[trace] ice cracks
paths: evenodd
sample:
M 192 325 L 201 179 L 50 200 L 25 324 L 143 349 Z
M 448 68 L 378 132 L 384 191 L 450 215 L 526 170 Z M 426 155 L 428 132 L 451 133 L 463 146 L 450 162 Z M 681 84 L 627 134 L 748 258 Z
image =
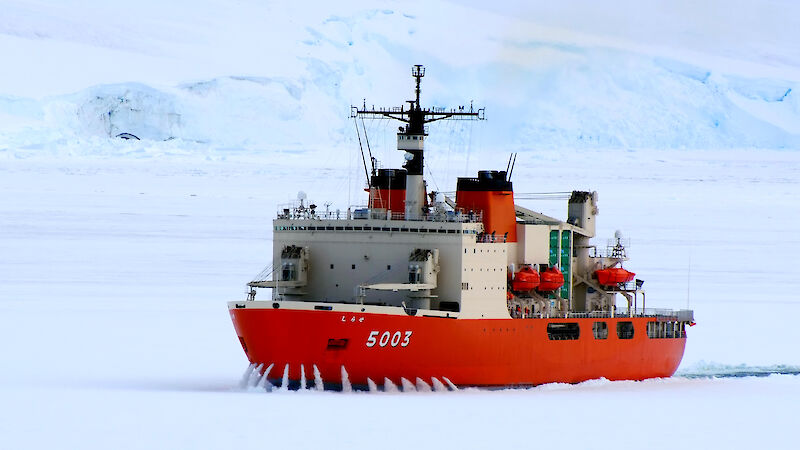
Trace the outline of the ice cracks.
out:
M 299 378 L 293 379 L 289 373 L 297 374 L 288 363 L 283 365 L 283 370 L 277 373 L 270 379 L 270 374 L 276 363 L 252 363 L 245 369 L 239 384 L 240 389 L 248 391 L 263 392 L 275 392 L 298 391 L 302 392 L 325 391 L 326 386 L 321 373 L 316 364 L 312 364 L 309 371 L 306 364 L 299 365 Z M 427 379 L 420 377 L 408 378 L 404 377 L 394 380 L 387 377 L 377 378 L 377 382 L 371 378 L 366 378 L 366 384 L 353 384 L 345 366 L 341 365 L 339 379 L 329 380 L 327 390 L 346 392 L 360 391 L 394 393 L 399 392 L 438 392 L 457 391 L 458 387 L 446 377 L 431 377 Z M 313 373 L 313 383 L 308 379 L 307 372 Z

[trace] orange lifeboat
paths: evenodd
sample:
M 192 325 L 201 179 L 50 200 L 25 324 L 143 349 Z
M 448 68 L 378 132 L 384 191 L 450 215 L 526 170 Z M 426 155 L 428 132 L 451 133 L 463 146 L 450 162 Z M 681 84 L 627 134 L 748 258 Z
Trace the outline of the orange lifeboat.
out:
M 540 283 L 540 276 L 538 272 L 534 270 L 529 266 L 523 266 L 515 275 L 511 284 L 513 291 L 520 292 L 527 292 L 536 288 Z
M 551 292 L 563 286 L 564 282 L 564 278 L 562 272 L 556 267 L 551 267 L 540 273 L 540 283 L 537 290 L 541 292 Z
M 595 273 L 599 284 L 606 286 L 614 286 L 618 284 L 632 281 L 635 277 L 635 273 L 628 271 L 620 267 L 618 268 L 609 268 L 598 270 Z

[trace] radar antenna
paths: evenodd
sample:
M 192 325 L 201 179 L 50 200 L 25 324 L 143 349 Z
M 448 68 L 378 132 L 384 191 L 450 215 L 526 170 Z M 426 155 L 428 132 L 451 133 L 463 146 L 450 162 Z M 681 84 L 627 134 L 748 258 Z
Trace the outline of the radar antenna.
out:
M 414 65 L 411 72 L 416 81 L 415 100 L 408 100 L 408 110 L 405 106 L 386 108 L 367 108 L 365 100 L 361 108 L 351 105 L 351 117 L 356 117 L 378 119 L 392 119 L 401 121 L 407 124 L 403 132 L 407 134 L 425 134 L 424 124 L 444 119 L 453 120 L 484 120 L 485 108 L 474 109 L 471 101 L 468 109 L 465 105 L 450 109 L 433 107 L 429 108 L 422 108 L 420 102 L 421 80 L 425 75 L 425 67 L 421 65 Z
M 424 141 L 426 134 L 425 124 L 440 120 L 484 120 L 484 108 L 474 109 L 471 101 L 468 108 L 464 106 L 448 109 L 435 107 L 423 108 L 420 101 L 421 87 L 421 80 L 425 75 L 425 68 L 421 65 L 414 65 L 410 73 L 415 80 L 415 100 L 406 100 L 407 105 L 389 108 L 367 108 L 365 99 L 361 108 L 357 106 L 351 106 L 351 118 L 392 119 L 406 123 L 405 127 L 400 127 L 397 136 L 397 149 L 404 152 L 405 161 L 402 167 L 406 169 L 405 220 L 417 220 L 424 214 L 425 202 L 425 187 L 423 179 L 423 161 Z M 369 187 L 373 193 L 372 180 Z

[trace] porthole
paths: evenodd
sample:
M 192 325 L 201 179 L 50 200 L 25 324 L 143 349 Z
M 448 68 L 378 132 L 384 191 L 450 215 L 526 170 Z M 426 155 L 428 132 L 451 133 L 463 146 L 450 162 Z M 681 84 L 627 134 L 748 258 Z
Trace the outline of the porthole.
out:
M 547 326 L 548 339 L 553 340 L 575 340 L 579 339 L 580 333 L 580 329 L 578 323 L 549 323 Z
M 607 339 L 608 335 L 608 328 L 606 322 L 593 322 L 593 335 L 595 339 Z
M 634 335 L 634 327 L 633 323 L 628 321 L 622 322 L 617 322 L 617 334 L 619 339 L 633 339 Z

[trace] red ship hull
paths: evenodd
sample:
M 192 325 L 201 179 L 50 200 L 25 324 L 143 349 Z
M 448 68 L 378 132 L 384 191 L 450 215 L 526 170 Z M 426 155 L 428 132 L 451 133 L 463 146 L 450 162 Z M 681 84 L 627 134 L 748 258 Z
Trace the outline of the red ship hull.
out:
M 461 319 L 283 309 L 232 308 L 230 312 L 238 335 L 250 362 L 255 364 L 274 365 L 269 378 L 280 379 L 287 364 L 289 380 L 295 382 L 301 379 L 301 364 L 308 379 L 313 377 L 312 367 L 316 365 L 325 384 L 341 384 L 344 365 L 350 384 L 366 386 L 368 378 L 380 385 L 386 377 L 399 386 L 403 377 L 412 382 L 419 378 L 430 384 L 433 376 L 442 381 L 445 377 L 457 386 L 527 386 L 555 382 L 573 383 L 602 377 L 612 380 L 639 380 L 656 377 L 669 377 L 675 372 L 682 358 L 685 346 L 685 337 L 655 339 L 647 336 L 645 323 L 655 321 L 652 317 L 579 318 L 559 319 Z M 550 340 L 546 326 L 551 323 L 578 323 L 580 338 L 571 340 Z M 634 332 L 632 339 L 620 339 L 616 331 L 618 322 L 633 322 Z M 593 322 L 607 322 L 608 339 L 596 339 L 593 334 Z

